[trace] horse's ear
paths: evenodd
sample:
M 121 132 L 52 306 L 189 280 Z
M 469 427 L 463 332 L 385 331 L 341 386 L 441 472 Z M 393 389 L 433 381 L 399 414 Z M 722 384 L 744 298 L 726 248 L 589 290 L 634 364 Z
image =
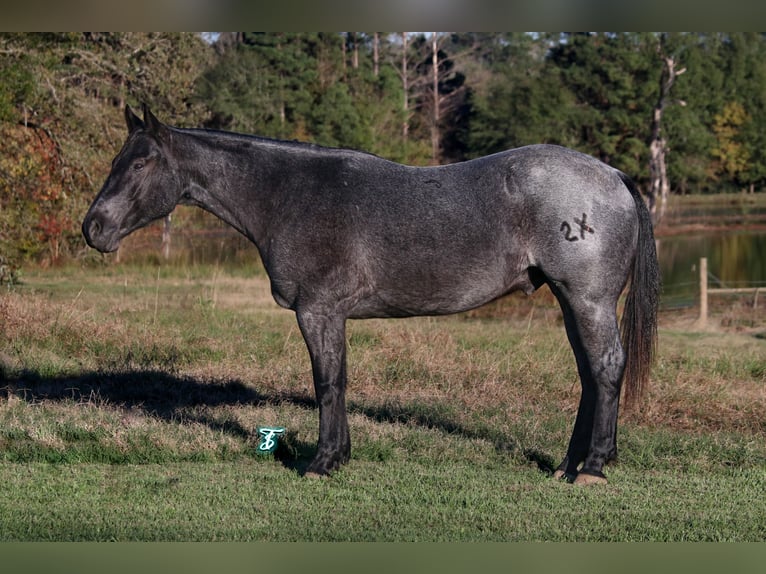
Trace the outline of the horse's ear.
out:
M 132 110 L 129 105 L 126 105 L 124 112 L 127 126 L 130 134 L 131 133 L 136 130 L 140 129 L 144 127 L 144 123 Z
M 149 130 L 150 133 L 155 136 L 161 136 L 162 132 L 164 131 L 165 127 L 154 115 L 150 110 L 148 105 L 144 103 L 142 107 L 144 115 L 144 123 Z

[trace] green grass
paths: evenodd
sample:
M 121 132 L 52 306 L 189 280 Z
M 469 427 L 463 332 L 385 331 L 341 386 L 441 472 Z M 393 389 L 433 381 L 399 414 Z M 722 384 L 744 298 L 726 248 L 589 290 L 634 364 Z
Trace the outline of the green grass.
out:
M 641 411 L 621 414 L 619 463 L 608 467 L 609 485 L 584 489 L 549 478 L 565 449 L 574 418 L 579 384 L 559 315 L 549 295 L 508 299 L 479 311 L 455 317 L 349 323 L 349 409 L 353 449 L 351 463 L 329 478 L 314 481 L 300 475 L 313 454 L 318 426 L 307 354 L 291 313 L 274 305 L 263 273 L 231 273 L 216 267 L 190 269 L 122 266 L 84 269 L 25 270 L 23 285 L 0 295 L 0 540 L 521 541 L 761 541 L 766 540 L 766 341 L 760 332 L 692 331 L 690 318 L 662 319 L 659 355 L 648 400 Z M 275 457 L 258 455 L 257 426 L 280 425 L 289 429 Z
M 7 540 L 161 540 L 376 541 L 604 541 L 669 540 L 682 541 L 762 540 L 765 535 L 763 493 L 766 483 L 763 472 L 751 470 L 712 476 L 653 473 L 643 476 L 614 471 L 621 484 L 598 489 L 578 488 L 552 481 L 532 469 L 504 469 L 457 460 L 425 464 L 403 460 L 390 462 L 384 471 L 377 462 L 354 462 L 329 480 L 306 480 L 272 462 L 234 462 L 101 465 L 42 464 L 8 465 L 0 486 L 1 534 Z M 688 503 L 702 499 L 716 500 L 716 504 Z

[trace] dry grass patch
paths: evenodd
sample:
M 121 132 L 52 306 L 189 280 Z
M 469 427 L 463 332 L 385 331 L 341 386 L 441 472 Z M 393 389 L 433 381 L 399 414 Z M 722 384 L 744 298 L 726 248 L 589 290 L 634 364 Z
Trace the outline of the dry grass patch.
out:
M 642 420 L 647 424 L 694 432 L 715 432 L 722 431 L 752 433 L 763 433 L 766 422 L 766 341 L 748 334 L 728 333 L 719 331 L 693 332 L 666 331 L 661 333 L 659 358 L 653 374 L 650 396 L 642 415 Z

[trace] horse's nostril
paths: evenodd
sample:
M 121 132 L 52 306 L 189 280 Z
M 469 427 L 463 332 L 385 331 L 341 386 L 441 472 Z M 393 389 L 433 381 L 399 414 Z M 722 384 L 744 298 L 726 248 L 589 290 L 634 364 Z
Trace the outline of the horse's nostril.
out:
M 84 234 L 88 240 L 94 239 L 100 235 L 102 228 L 100 221 L 96 217 L 92 217 L 89 221 L 87 219 L 83 226 L 83 230 Z

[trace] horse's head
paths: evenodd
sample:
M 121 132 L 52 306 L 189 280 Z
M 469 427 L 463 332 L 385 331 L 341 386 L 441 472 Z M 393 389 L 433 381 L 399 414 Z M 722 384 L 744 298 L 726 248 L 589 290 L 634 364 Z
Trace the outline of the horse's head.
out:
M 102 252 L 111 252 L 117 249 L 121 240 L 132 232 L 171 213 L 180 199 L 181 187 L 176 164 L 169 150 L 171 131 L 152 114 L 148 107 L 143 105 L 144 119 L 138 118 L 128 106 L 124 109 L 129 135 L 119 154 L 114 158 L 110 174 L 87 213 L 82 225 L 82 230 L 88 245 Z

